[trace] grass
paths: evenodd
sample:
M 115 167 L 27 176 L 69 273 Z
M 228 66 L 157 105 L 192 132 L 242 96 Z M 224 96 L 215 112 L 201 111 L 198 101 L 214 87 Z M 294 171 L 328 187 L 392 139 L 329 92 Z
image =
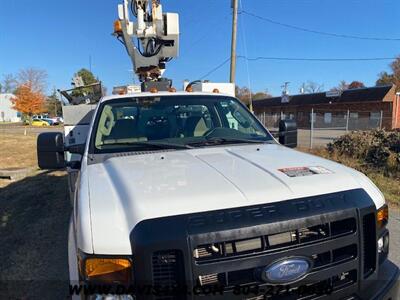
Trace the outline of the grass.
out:
M 71 205 L 67 195 L 67 179 L 66 172 L 51 172 L 39 170 L 37 166 L 36 151 L 36 134 L 26 135 L 20 132 L 11 134 L 0 132 L 0 169 L 8 168 L 33 168 L 27 177 L 17 181 L 0 179 L 0 239 L 2 243 L 0 250 L 0 283 L 0 299 L 67 299 L 68 291 L 68 257 L 67 248 L 69 219 L 71 214 Z
M 37 168 L 36 139 L 36 135 L 30 135 L 14 134 L 0 133 L 0 169 L 11 168 Z
M 382 192 L 385 196 L 386 200 L 392 204 L 396 205 L 400 205 L 400 181 L 399 174 L 389 176 L 385 176 L 381 170 L 371 168 L 365 164 L 361 164 L 358 160 L 342 155 L 343 156 L 335 155 L 336 154 L 331 155 L 325 148 L 311 149 L 313 150 L 301 148 L 300 151 L 306 152 L 329 159 L 340 163 L 355 169 L 367 175 L 376 185 Z

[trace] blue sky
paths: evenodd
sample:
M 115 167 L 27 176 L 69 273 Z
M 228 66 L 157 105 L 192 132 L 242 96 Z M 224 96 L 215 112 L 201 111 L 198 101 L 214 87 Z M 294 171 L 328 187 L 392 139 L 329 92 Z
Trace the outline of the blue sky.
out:
M 92 71 L 103 81 L 110 91 L 113 86 L 132 82 L 131 64 L 123 46 L 111 35 L 113 22 L 116 18 L 118 0 L 71 0 L 65 1 L 35 0 L 0 0 L 0 74 L 15 73 L 22 68 L 33 67 L 44 69 L 48 72 L 49 88 L 68 88 L 72 74 L 82 67 L 89 67 L 89 56 L 92 56 Z M 243 10 L 281 22 L 321 31 L 359 36 L 400 38 L 400 1 L 396 0 L 242 0 Z M 181 42 L 180 57 L 169 64 L 165 76 L 173 79 L 176 87 L 180 89 L 184 79 L 197 80 L 229 57 L 231 33 L 231 15 L 230 0 L 163 0 L 164 11 L 179 12 L 181 20 Z M 238 55 L 246 55 L 252 57 L 264 56 L 273 57 L 336 58 L 361 57 L 394 57 L 400 54 L 400 41 L 377 41 L 357 40 L 329 37 L 294 30 L 265 22 L 243 14 L 239 18 Z M 248 85 L 255 91 L 267 90 L 274 95 L 279 95 L 284 81 L 291 81 L 289 89 L 292 94 L 297 93 L 302 83 L 311 80 L 324 85 L 325 89 L 333 87 L 341 80 L 361 80 L 367 85 L 374 85 L 379 72 L 387 70 L 390 61 L 338 62 L 258 61 L 247 63 L 239 58 L 237 72 L 237 84 L 241 86 Z M 229 63 L 207 77 L 213 81 L 229 81 Z

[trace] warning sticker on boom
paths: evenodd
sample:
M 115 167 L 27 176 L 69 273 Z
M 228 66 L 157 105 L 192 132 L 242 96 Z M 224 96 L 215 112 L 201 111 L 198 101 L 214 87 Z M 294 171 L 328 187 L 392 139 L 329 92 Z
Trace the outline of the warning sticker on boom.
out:
M 319 166 L 314 166 L 310 167 L 294 167 L 278 169 L 278 171 L 282 172 L 283 173 L 289 177 L 299 177 L 315 175 L 320 174 L 332 174 L 333 172 L 323 167 Z

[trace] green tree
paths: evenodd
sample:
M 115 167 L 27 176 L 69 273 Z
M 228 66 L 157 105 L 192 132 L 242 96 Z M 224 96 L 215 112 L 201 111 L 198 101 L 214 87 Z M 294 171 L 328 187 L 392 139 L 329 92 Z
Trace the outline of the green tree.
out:
M 79 70 L 76 75 L 81 77 L 82 78 L 85 85 L 89 85 L 98 82 L 98 80 L 97 80 L 92 72 L 84 68 L 83 68 Z
M 75 75 L 74 73 L 74 77 L 81 77 L 84 85 L 88 85 L 96 83 L 99 81 L 94 75 L 92 72 L 84 68 L 81 68 Z M 91 92 L 92 90 L 89 88 L 81 88 L 76 90 L 71 94 L 76 97 L 81 96 L 83 96 Z
M 52 116 L 62 116 L 62 105 L 60 100 L 57 95 L 55 89 L 51 95 L 47 97 L 46 102 L 46 108 L 48 113 Z

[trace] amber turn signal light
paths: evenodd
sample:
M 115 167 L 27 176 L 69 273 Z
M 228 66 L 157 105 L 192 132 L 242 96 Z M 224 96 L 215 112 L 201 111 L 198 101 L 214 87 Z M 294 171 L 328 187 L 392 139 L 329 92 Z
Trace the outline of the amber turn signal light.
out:
M 127 284 L 129 284 L 131 278 L 132 270 L 132 266 L 131 261 L 127 259 L 115 258 L 88 258 L 85 262 L 85 273 L 87 279 L 92 280 L 110 283 L 113 282 L 117 282 Z
M 389 210 L 387 205 L 386 204 L 380 208 L 377 212 L 377 224 L 378 228 L 381 228 L 387 224 L 389 219 Z

